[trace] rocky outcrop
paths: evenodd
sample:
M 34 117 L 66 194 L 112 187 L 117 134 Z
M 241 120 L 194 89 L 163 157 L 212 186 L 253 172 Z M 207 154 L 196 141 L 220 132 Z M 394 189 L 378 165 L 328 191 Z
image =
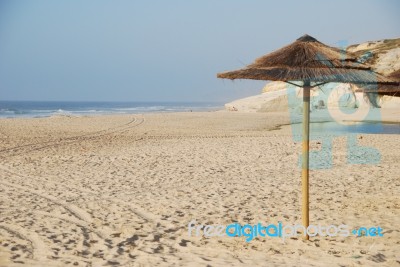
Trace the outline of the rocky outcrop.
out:
M 375 41 L 368 42 L 349 46 L 347 50 L 355 54 L 360 58 L 365 59 L 365 63 L 366 62 L 372 65 L 374 70 L 380 73 L 385 75 L 389 75 L 395 71 L 400 69 L 400 38 L 395 39 L 390 39 Z

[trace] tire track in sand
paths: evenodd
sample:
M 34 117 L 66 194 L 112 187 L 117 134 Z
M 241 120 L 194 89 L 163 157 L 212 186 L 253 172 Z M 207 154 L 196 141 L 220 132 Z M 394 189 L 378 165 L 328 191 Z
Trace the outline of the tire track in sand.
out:
M 10 183 L 5 181 L 0 181 L 1 184 L 21 190 L 29 193 L 34 194 L 42 198 L 46 199 L 55 204 L 61 206 L 65 209 L 69 211 L 73 216 L 89 224 L 93 222 L 91 215 L 85 211 L 74 205 L 58 199 L 48 194 L 35 189 L 27 188 L 29 187 Z
M 62 139 L 54 141 L 50 141 L 37 143 L 32 143 L 13 147 L 0 150 L 0 158 L 6 158 L 23 154 L 44 149 L 57 147 L 59 146 L 66 145 L 83 141 L 89 140 L 93 140 L 97 138 L 119 132 L 124 132 L 129 130 L 140 125 L 145 122 L 145 118 L 142 116 L 139 120 L 136 116 L 130 121 L 119 126 L 113 127 L 98 131 L 96 131 L 82 135 L 75 136 Z
M 20 238 L 25 240 L 31 243 L 32 248 L 31 253 L 34 260 L 42 261 L 47 260 L 48 260 L 51 255 L 51 251 L 45 244 L 39 236 L 34 232 L 29 232 L 27 231 L 23 228 L 16 225 L 12 225 L 1 223 L 0 224 L 0 228 L 1 228 L 15 235 Z
M 92 232 L 93 232 L 103 239 L 108 238 L 112 231 L 105 226 L 103 231 L 94 229 L 92 228 L 93 220 L 90 214 L 78 207 L 74 205 L 58 199 L 39 190 L 29 188 L 26 186 L 18 185 L 10 182 L 0 181 L 1 184 L 31 193 L 48 200 L 57 205 L 61 206 L 72 214 L 77 219 L 72 219 L 65 216 L 59 216 L 44 212 L 34 212 L 41 215 L 42 215 L 56 218 L 76 224 L 86 228 Z M 111 202 L 129 207 L 130 210 L 140 218 L 157 226 L 161 226 L 165 228 L 173 228 L 173 225 L 162 220 L 159 216 L 147 211 L 135 204 L 112 197 L 104 198 Z M 27 180 L 31 180 L 26 176 L 13 172 L 1 166 L 0 170 L 18 176 Z M 98 194 L 94 192 L 84 191 L 81 190 L 76 187 L 72 186 L 73 189 L 79 192 L 88 193 L 98 198 L 103 198 Z M 51 183 L 57 187 L 60 185 L 69 189 L 72 187 L 47 181 L 45 183 Z
M 136 215 L 144 220 L 148 223 L 148 228 L 144 232 L 138 233 L 134 233 L 132 237 L 127 238 L 126 240 L 120 241 L 115 245 L 119 247 L 131 244 L 132 239 L 139 238 L 135 243 L 138 247 L 146 248 L 153 247 L 154 242 L 160 242 L 156 250 L 162 247 L 168 248 L 170 252 L 176 251 L 177 247 L 174 240 L 169 237 L 179 230 L 179 227 L 167 221 L 162 220 L 160 216 L 147 211 L 139 207 L 135 204 L 119 199 L 109 197 L 104 199 L 127 207 Z M 76 218 L 71 218 L 67 216 L 58 215 L 54 215 L 47 212 L 39 211 L 34 211 L 35 214 L 59 219 L 85 228 L 99 236 L 102 240 L 110 239 L 111 230 L 104 231 L 96 230 L 91 227 L 92 218 L 89 214 L 73 204 L 69 204 L 63 201 L 59 200 L 52 196 L 46 195 L 41 191 L 23 186 L 0 181 L 1 184 L 25 191 L 47 199 L 54 203 L 63 207 L 71 213 Z M 39 240 L 39 245 L 35 245 L 34 247 L 39 247 L 39 250 L 44 249 Z M 96 197 L 101 198 L 100 194 L 92 193 Z M 1 167 L 0 170 L 12 173 Z M 34 238 L 33 243 L 40 239 Z M 25 230 L 22 234 L 28 233 Z M 36 234 L 34 237 L 38 237 Z M 21 177 L 25 176 L 19 175 Z

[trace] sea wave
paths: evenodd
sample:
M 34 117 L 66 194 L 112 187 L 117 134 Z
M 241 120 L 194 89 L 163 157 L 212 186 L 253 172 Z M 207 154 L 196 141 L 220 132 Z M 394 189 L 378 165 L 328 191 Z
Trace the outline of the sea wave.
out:
M 207 103 L 179 103 L 175 104 L 167 103 L 130 103 L 108 102 L 43 102 L 21 101 L 0 101 L 0 118 L 31 117 L 47 117 L 57 115 L 94 115 L 117 114 L 151 113 L 160 112 L 172 112 L 195 111 L 215 110 L 223 107 L 223 104 Z

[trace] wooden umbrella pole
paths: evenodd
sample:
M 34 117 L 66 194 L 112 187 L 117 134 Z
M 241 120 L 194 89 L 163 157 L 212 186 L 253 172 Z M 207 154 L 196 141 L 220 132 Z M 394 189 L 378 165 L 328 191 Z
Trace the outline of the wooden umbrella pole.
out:
M 309 143 L 310 109 L 310 91 L 311 87 L 309 81 L 305 81 L 303 88 L 303 127 L 302 158 L 302 222 L 307 232 L 307 227 L 309 226 Z M 308 241 L 309 237 L 306 231 L 304 239 Z

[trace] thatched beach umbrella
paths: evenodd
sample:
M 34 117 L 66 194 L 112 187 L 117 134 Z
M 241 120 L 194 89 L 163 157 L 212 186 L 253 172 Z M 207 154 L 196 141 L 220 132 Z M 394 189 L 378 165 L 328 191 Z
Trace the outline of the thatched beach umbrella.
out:
M 375 85 L 368 85 L 360 86 L 360 88 L 356 90 L 356 92 L 373 93 L 381 95 L 397 96 L 400 97 L 400 86 L 395 84 L 379 84 Z M 389 78 L 396 81 L 400 81 L 400 70 L 398 70 L 388 75 L 388 79 Z
M 242 69 L 234 71 L 230 71 L 216 74 L 218 78 L 235 79 L 247 79 L 262 80 L 283 81 L 303 88 L 303 138 L 302 161 L 302 222 L 306 230 L 309 225 L 309 130 L 310 108 L 310 88 L 330 82 L 352 83 L 359 84 L 397 84 L 391 80 L 385 77 L 372 71 L 370 66 L 360 63 L 354 55 L 326 45 L 308 35 L 304 35 L 291 44 L 255 60 L 255 62 Z M 293 82 L 301 82 L 301 86 Z M 308 239 L 307 232 L 304 238 Z

